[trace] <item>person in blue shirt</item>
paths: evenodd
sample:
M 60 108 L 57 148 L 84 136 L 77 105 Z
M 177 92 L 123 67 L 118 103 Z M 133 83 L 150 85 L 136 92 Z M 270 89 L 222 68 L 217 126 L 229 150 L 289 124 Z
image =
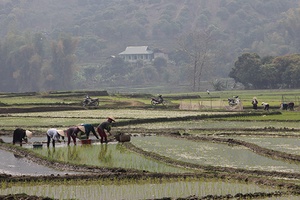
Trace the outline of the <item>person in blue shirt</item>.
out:
M 80 131 L 85 133 L 87 138 L 85 139 L 89 139 L 89 135 L 91 131 L 98 140 L 99 138 L 99 137 L 96 132 L 94 128 L 91 124 L 81 124 L 81 125 L 76 127 L 73 132 L 73 136 L 74 134 L 76 138 L 77 136 L 77 135 Z

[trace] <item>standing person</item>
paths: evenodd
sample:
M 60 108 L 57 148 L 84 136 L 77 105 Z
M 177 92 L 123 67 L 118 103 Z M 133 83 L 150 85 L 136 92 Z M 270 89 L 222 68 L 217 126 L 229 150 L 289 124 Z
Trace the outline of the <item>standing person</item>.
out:
M 253 97 L 252 103 L 253 107 L 253 109 L 257 110 L 255 109 L 257 109 L 258 101 L 256 97 Z
M 60 138 L 61 136 L 64 141 L 64 131 L 62 130 L 58 130 L 54 128 L 50 128 L 52 129 L 48 129 L 46 134 L 47 136 L 47 147 L 49 148 L 51 140 L 52 140 L 53 149 L 55 146 L 55 141 L 60 142 Z
M 68 139 L 67 143 L 69 147 L 71 141 L 71 137 L 74 143 L 75 146 L 76 144 L 76 136 L 77 135 L 73 134 L 75 129 L 77 128 L 75 127 L 71 127 L 67 129 L 66 132 L 66 136 Z
M 264 108 L 264 110 L 269 111 L 269 104 L 264 102 L 262 102 L 262 104 Z
M 83 124 L 81 125 L 76 127 L 73 132 L 73 136 L 74 134 L 76 138 L 77 136 L 77 135 L 80 131 L 85 133 L 87 138 L 88 139 L 89 139 L 89 135 L 91 131 L 98 140 L 99 138 L 99 137 L 96 132 L 94 128 L 91 124 Z
M 18 128 L 14 130 L 13 135 L 13 145 L 18 142 L 20 145 L 21 146 L 22 146 L 22 142 L 25 141 L 26 143 L 28 142 L 28 138 L 30 139 L 32 136 L 32 132 L 31 132 L 27 130 L 21 129 L 23 128 Z
M 106 129 L 107 133 L 111 134 L 110 132 L 112 124 L 112 122 L 116 122 L 115 121 L 114 117 L 109 117 L 108 116 L 107 121 L 103 122 L 97 127 L 97 131 L 99 134 L 101 138 L 101 143 L 105 142 L 105 143 L 109 142 L 107 140 L 107 135 L 105 131 Z

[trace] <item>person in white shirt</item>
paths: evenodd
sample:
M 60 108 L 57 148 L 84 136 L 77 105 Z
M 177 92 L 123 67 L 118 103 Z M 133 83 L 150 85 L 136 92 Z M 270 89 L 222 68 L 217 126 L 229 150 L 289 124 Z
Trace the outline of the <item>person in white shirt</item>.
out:
M 52 144 L 54 148 L 55 147 L 55 143 L 56 141 L 59 142 L 60 142 L 60 140 L 61 136 L 64 141 L 64 131 L 62 130 L 58 130 L 54 128 L 50 128 L 52 129 L 48 129 L 46 134 L 47 136 L 47 147 L 49 148 L 51 140 L 52 140 Z

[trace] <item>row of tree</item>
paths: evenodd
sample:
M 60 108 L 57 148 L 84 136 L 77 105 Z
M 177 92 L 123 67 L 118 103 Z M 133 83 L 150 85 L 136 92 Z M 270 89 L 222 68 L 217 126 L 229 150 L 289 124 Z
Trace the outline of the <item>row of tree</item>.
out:
M 10 33 L 4 40 L 0 42 L 0 91 L 9 92 L 24 92 L 31 91 L 54 90 L 64 90 L 72 88 L 73 77 L 75 59 L 74 53 L 76 49 L 77 41 L 68 36 L 63 37 L 57 41 L 47 41 L 43 34 L 33 34 L 35 35 L 26 34 L 26 36 L 18 36 Z
M 241 55 L 235 63 L 229 75 L 232 78 L 237 82 L 241 83 L 248 89 L 266 89 L 289 88 L 300 88 L 300 54 L 296 54 L 274 57 L 269 56 L 261 58 L 258 54 L 254 53 L 245 53 Z

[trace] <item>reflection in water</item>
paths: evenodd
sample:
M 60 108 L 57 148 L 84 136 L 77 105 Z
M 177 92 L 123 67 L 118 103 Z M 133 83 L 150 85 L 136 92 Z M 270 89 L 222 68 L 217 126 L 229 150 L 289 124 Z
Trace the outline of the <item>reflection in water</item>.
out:
M 101 144 L 100 153 L 99 151 L 98 159 L 103 162 L 107 164 L 111 162 L 112 160 L 112 158 L 111 149 L 107 155 L 107 144 Z
M 0 174 L 3 173 L 14 175 L 28 175 L 37 176 L 42 175 L 59 174 L 72 173 L 74 174 L 75 172 L 58 171 L 45 166 L 39 165 L 31 161 L 26 158 L 10 152 L 2 150 L 0 150 Z
M 67 153 L 68 157 L 68 160 L 77 161 L 75 160 L 80 160 L 80 158 L 77 148 L 77 146 L 68 146 L 68 150 L 67 148 L 68 154 Z

